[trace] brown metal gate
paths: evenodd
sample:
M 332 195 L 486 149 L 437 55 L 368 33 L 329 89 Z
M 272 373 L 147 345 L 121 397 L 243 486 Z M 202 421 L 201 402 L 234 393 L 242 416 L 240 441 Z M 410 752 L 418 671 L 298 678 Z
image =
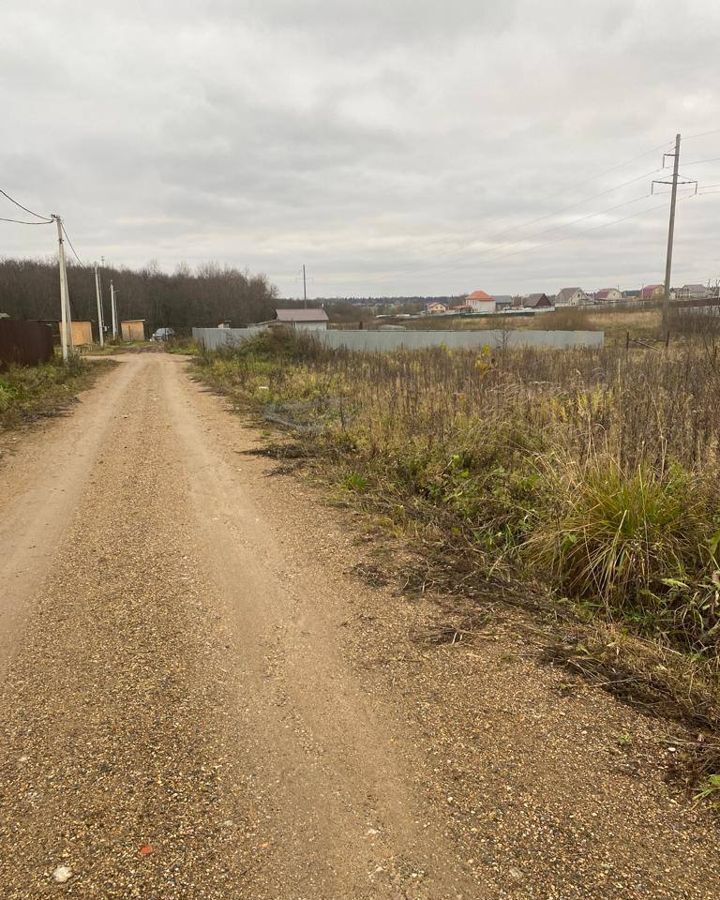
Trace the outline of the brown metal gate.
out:
M 21 321 L 6 319 L 0 319 L 0 369 L 12 364 L 29 365 L 37 365 L 47 361 L 53 356 L 53 338 L 51 328 L 39 322 Z

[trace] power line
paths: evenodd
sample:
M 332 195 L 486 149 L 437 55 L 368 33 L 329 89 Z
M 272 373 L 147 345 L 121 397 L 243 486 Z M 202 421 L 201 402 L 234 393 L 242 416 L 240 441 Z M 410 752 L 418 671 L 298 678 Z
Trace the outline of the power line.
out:
M 52 224 L 52 220 L 44 221 L 37 221 L 31 222 L 10 218 L 0 217 L 0 221 L 13 223 L 27 225 L 47 225 Z
M 560 225 L 553 226 L 520 239 L 512 243 L 504 245 L 506 250 L 528 239 L 534 239 L 543 235 L 568 228 L 577 223 L 615 210 L 648 198 L 651 194 L 646 194 L 641 196 L 582 216 Z
M 29 214 L 34 216 L 40 219 L 44 219 L 47 223 L 51 223 L 52 221 L 51 217 L 39 214 L 21 204 L 2 189 L 0 189 L 0 193 L 13 203 L 16 206 Z
M 501 255 L 498 259 L 502 259 L 511 256 L 524 252 L 531 252 L 536 249 L 557 243 L 563 242 L 592 231 L 616 225 L 631 219 L 636 218 L 658 209 L 667 208 L 666 203 L 657 204 L 624 217 L 582 229 L 578 232 L 554 239 L 549 240 L 530 248 L 521 248 L 510 253 Z M 678 198 L 678 202 L 684 200 L 688 200 L 700 195 L 691 194 L 683 197 Z M 719 191 L 707 193 L 720 193 Z M 489 261 L 497 261 L 494 258 Z
M 527 228 L 537 223 L 560 215 L 564 212 L 568 211 L 590 201 L 614 192 L 644 179 L 664 170 L 661 168 L 657 168 L 652 171 L 628 180 L 619 184 L 584 198 L 559 210 L 544 215 L 525 223 L 516 226 L 512 226 L 494 235 L 491 239 L 496 239 L 504 234 Z M 632 158 L 624 163 L 620 163 L 601 173 L 596 177 L 600 177 L 608 172 L 621 167 L 634 160 L 642 157 L 668 146 L 672 142 L 667 142 L 651 150 Z M 503 256 L 512 254 L 505 254 L 503 251 L 523 242 L 526 238 L 521 237 L 517 240 L 509 243 L 506 242 L 499 247 L 495 249 L 500 251 Z M 544 230 L 528 237 L 536 237 L 554 230 L 558 230 L 567 226 L 557 226 L 552 228 Z M 698 164 L 715 161 L 714 157 L 713 159 L 699 160 L 689 164 Z M 574 221 L 582 221 L 583 219 L 590 218 L 601 213 L 597 213 L 584 216 Z M 606 212 L 626 204 L 619 204 L 615 207 L 605 210 Z M 485 260 L 489 258 L 481 253 L 481 258 Z M 631 203 L 644 198 L 636 198 L 636 200 L 627 201 Z M 491 256 L 490 259 L 495 258 Z
M 583 181 L 572 183 L 569 188 L 581 186 L 599 178 L 616 170 L 624 167 L 637 160 L 663 149 L 672 144 L 670 140 L 649 150 L 632 157 L 605 170 Z
M 80 264 L 80 265 L 84 266 L 85 264 L 81 259 L 76 251 L 68 234 L 65 227 L 64 222 L 62 224 L 62 230 L 75 257 Z
M 662 208 L 666 208 L 666 203 L 656 204 L 648 208 L 618 219 L 585 228 L 577 232 L 546 241 L 529 248 L 525 247 L 492 258 L 488 261 L 494 262 L 524 252 L 531 252 L 536 249 L 572 239 L 580 235 L 596 230 L 612 226 L 628 220 L 634 218 L 644 215 L 652 211 Z M 637 199 L 647 199 L 645 197 Z
M 684 141 L 715 134 L 720 133 L 720 128 L 712 130 L 694 134 L 683 138 Z
M 492 239 L 496 239 L 502 235 L 513 231 L 523 229 L 542 221 L 552 218 L 583 204 L 621 189 L 622 188 L 638 182 L 652 175 L 662 171 L 660 167 L 622 183 L 589 196 L 553 212 L 544 215 L 525 223 L 516 226 L 512 226 L 494 235 Z M 508 244 L 505 241 L 505 246 L 513 246 L 520 241 L 515 241 Z
M 693 161 L 689 162 L 683 162 L 683 166 L 687 167 L 687 166 L 704 164 L 705 163 L 712 162 L 720 160 L 720 157 L 714 157 L 716 158 L 711 158 L 700 160 Z

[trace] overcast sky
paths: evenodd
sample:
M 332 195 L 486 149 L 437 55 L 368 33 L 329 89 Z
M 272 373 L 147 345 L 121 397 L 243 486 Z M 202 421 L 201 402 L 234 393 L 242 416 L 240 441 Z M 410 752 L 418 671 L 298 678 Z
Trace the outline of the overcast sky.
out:
M 81 258 L 138 267 L 155 258 L 163 269 L 214 260 L 266 273 L 284 296 L 300 295 L 300 266 L 307 263 L 310 295 L 455 294 L 481 288 L 492 293 L 556 290 L 564 286 L 631 288 L 663 279 L 668 197 L 645 197 L 676 132 L 683 133 L 681 173 L 699 179 L 706 194 L 679 203 L 673 283 L 720 278 L 720 132 L 690 138 L 720 128 L 720 2 L 707 0 L 378 0 L 4 0 L 0 5 L 0 186 L 35 211 L 61 213 Z M 53 228 L 0 224 L 0 256 L 39 256 L 53 252 Z M 0 196 L 0 217 L 21 213 Z

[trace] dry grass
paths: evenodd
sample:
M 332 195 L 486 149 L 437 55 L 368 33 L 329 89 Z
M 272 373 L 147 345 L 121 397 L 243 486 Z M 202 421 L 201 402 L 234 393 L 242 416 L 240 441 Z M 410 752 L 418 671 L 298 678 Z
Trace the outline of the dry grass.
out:
M 624 342 L 599 350 L 548 351 L 527 348 L 493 352 L 435 350 L 376 354 L 326 350 L 309 341 L 273 334 L 229 354 L 216 354 L 199 361 L 202 377 L 246 407 L 270 412 L 270 419 L 293 436 L 294 455 L 312 459 L 335 485 L 337 498 L 365 510 L 424 561 L 426 581 L 484 602 L 488 596 L 546 612 L 548 599 L 583 631 L 587 653 L 603 672 L 610 646 L 618 647 L 636 696 L 665 684 L 665 704 L 675 705 L 684 719 L 720 724 L 717 669 L 720 658 L 720 577 L 717 554 L 720 537 L 720 367 L 715 339 L 685 341 L 657 351 L 625 350 Z M 578 668 L 575 650 L 564 661 Z
M 532 315 L 525 315 L 462 317 L 429 317 L 413 320 L 401 320 L 405 327 L 423 330 L 484 330 L 488 329 L 581 330 L 604 330 L 607 344 L 624 344 L 628 333 L 633 338 L 652 341 L 665 339 L 667 333 L 663 330 L 661 311 L 658 306 L 635 308 L 623 306 L 618 308 L 603 307 L 564 308 Z M 671 337 L 676 330 L 671 328 Z

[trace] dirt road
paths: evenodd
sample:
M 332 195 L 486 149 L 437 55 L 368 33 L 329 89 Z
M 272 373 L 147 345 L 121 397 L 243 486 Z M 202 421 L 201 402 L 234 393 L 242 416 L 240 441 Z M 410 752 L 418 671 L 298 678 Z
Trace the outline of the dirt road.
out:
M 717 835 L 712 818 L 668 787 L 660 776 L 634 777 L 650 759 L 660 773 L 658 727 L 594 691 L 559 700 L 559 674 L 533 668 L 510 638 L 461 651 L 419 649 L 408 638 L 410 626 L 431 613 L 346 574 L 362 552 L 341 515 L 322 509 L 302 485 L 284 477 L 267 478 L 273 463 L 241 454 L 255 443 L 254 435 L 187 376 L 183 360 L 162 353 L 127 357 L 88 394 L 71 416 L 25 437 L 0 470 L 0 660 L 3 717 L 0 726 L 0 896 L 10 898 L 74 897 L 113 898 L 349 898 L 710 898 L 718 895 Z M 611 738 L 630 729 L 635 743 L 619 757 Z

